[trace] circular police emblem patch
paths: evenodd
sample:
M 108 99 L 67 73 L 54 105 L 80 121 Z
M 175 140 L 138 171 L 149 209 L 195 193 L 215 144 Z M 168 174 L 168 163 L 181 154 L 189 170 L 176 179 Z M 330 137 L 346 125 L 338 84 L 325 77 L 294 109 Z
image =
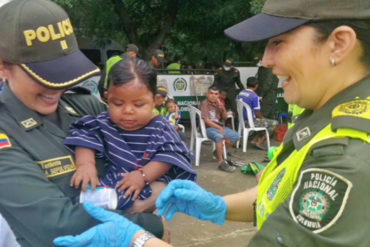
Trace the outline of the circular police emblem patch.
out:
M 365 118 L 370 119 L 370 101 L 368 100 L 356 100 L 348 102 L 339 105 L 333 110 L 332 115 L 333 118 L 339 116 L 352 116 Z
M 357 115 L 358 114 L 364 113 L 367 109 L 367 103 L 368 102 L 364 101 L 356 100 L 358 101 L 354 101 L 346 103 L 341 105 L 340 110 L 341 111 L 345 113 L 353 115 L 353 114 Z
M 331 227 L 341 216 L 345 206 L 352 187 L 352 183 L 341 175 L 324 169 L 313 168 L 302 171 L 300 175 L 296 186 L 293 191 L 289 204 L 289 210 L 294 221 L 315 233 L 319 233 L 324 231 Z
M 174 91 L 185 91 L 187 87 L 187 81 L 185 79 L 181 78 L 177 78 L 173 83 L 173 84 Z
M 329 205 L 329 201 L 326 195 L 321 191 L 313 190 L 309 189 L 301 196 L 300 201 L 300 205 L 299 212 L 304 215 L 313 219 L 320 220 L 322 220 L 328 211 Z

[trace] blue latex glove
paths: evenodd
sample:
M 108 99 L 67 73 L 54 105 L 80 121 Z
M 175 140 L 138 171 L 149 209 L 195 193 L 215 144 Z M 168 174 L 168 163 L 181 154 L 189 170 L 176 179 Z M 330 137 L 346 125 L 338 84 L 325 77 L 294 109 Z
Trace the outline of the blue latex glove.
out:
M 84 246 L 89 247 L 103 247 L 107 246 L 112 247 L 128 247 L 133 235 L 139 230 L 143 228 L 133 223 L 124 217 L 116 213 L 109 211 L 103 209 L 95 206 L 88 202 L 84 202 L 83 206 L 87 213 L 96 219 L 104 222 L 89 229 L 81 234 L 74 236 L 70 235 L 58 237 L 54 239 L 53 243 L 57 246 L 80 247 Z
M 191 216 L 204 220 L 209 220 L 214 223 L 221 225 L 224 223 L 226 211 L 226 204 L 222 197 L 218 196 L 206 191 L 194 182 L 187 180 L 172 180 L 161 192 L 156 201 L 156 206 L 158 210 L 158 214 L 161 215 L 165 214 L 167 220 L 171 219 L 175 212 L 182 212 Z

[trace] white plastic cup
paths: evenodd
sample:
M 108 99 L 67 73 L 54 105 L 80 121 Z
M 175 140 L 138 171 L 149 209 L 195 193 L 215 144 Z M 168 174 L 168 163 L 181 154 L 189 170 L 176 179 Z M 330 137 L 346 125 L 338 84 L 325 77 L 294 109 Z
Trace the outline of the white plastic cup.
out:
M 85 192 L 81 191 L 80 198 L 80 203 L 87 201 L 91 203 L 95 206 L 100 207 L 107 209 L 116 209 L 118 201 L 117 196 L 115 189 L 109 187 L 103 186 L 96 186 L 96 190 L 92 191 L 92 190 L 91 186 L 88 186 Z

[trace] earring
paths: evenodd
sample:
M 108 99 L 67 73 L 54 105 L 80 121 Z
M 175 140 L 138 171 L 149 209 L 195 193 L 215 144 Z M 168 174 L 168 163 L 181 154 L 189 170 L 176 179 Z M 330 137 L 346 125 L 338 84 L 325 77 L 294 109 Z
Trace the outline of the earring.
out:
M 335 64 L 335 60 L 336 59 L 332 58 L 330 60 L 332 66 L 333 66 L 337 65 Z

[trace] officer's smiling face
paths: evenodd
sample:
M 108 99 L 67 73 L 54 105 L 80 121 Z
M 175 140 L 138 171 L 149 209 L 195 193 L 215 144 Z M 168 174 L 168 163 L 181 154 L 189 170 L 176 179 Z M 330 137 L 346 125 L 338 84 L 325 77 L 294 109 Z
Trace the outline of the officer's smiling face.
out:
M 292 104 L 297 104 L 302 107 L 312 109 L 318 108 L 326 98 L 331 86 L 328 82 L 327 78 L 330 70 L 330 52 L 329 47 L 326 41 L 320 42 L 316 40 L 317 36 L 317 32 L 313 27 L 307 26 L 303 26 L 294 30 L 272 38 L 268 41 L 262 61 L 263 66 L 272 67 L 273 73 L 279 77 L 282 82 L 281 86 L 284 91 L 284 98 L 287 103 Z
M 48 115 L 55 112 L 57 108 L 59 101 L 64 89 L 60 90 L 49 89 L 42 86 L 36 82 L 30 77 L 17 65 L 9 65 L 4 68 L 3 72 L 8 81 L 8 84 L 11 90 L 18 99 L 25 105 L 29 108 L 43 115 Z
M 153 112 L 154 105 L 154 101 L 153 94 L 146 86 L 137 82 L 135 78 L 134 80 L 125 84 L 118 86 L 110 85 L 108 89 L 108 93 L 107 97 L 108 101 L 108 111 L 111 121 L 116 124 L 120 128 L 129 131 L 137 130 L 147 125 L 150 121 L 155 115 Z

